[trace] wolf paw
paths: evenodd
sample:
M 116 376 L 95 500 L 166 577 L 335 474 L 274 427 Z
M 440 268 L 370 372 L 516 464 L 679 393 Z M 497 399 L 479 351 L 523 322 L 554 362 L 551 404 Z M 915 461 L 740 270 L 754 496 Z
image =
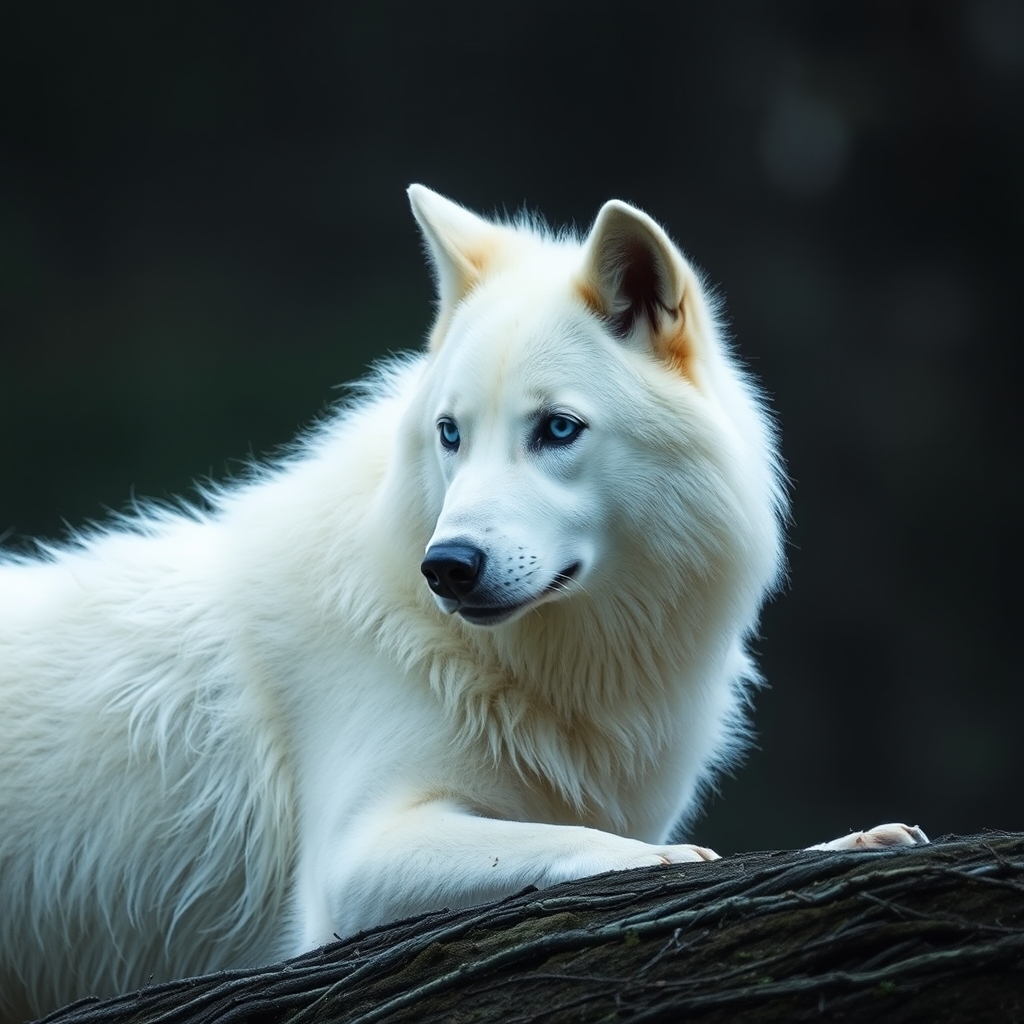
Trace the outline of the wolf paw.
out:
M 611 871 L 632 870 L 667 865 L 710 861 L 719 859 L 719 855 L 710 849 L 688 844 L 666 845 L 653 845 L 620 837 L 606 836 L 611 842 L 598 849 L 592 848 L 582 850 L 575 856 L 565 859 L 555 860 L 546 871 L 541 882 L 535 883 L 540 887 L 562 881 L 571 880 Z M 587 834 L 595 830 L 581 830 Z
M 815 845 L 807 848 L 813 850 L 839 851 L 848 850 L 867 851 L 902 846 L 911 846 L 929 844 L 928 837 L 921 828 L 900 823 L 892 823 L 878 826 L 866 831 L 854 832 L 829 842 Z
M 690 844 L 679 844 L 659 849 L 657 854 L 665 864 L 669 864 L 702 861 L 710 861 L 720 859 L 718 854 L 710 849 Z

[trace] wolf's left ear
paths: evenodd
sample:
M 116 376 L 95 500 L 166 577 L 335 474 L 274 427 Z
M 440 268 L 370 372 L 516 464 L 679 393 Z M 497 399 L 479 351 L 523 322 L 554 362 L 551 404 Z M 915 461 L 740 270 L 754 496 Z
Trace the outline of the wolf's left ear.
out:
M 414 184 L 407 189 L 412 211 L 423 233 L 426 246 L 435 270 L 441 317 L 445 317 L 454 305 L 469 292 L 480 279 L 490 256 L 497 244 L 501 228 L 489 222 L 422 185 Z
M 698 285 L 684 259 L 660 226 L 645 214 L 624 202 L 611 200 L 602 207 L 586 242 L 583 274 L 579 283 L 579 291 L 587 305 L 604 320 L 612 334 L 628 343 L 648 348 L 692 379 L 694 370 L 695 346 L 693 332 L 697 325 L 689 322 L 693 300 L 698 300 Z

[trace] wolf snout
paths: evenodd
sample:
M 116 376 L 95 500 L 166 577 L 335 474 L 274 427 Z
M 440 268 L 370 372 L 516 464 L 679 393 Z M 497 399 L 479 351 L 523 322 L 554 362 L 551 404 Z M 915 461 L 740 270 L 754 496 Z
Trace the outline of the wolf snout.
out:
M 421 564 L 421 570 L 431 590 L 440 597 L 451 600 L 459 601 L 471 594 L 478 582 L 484 566 L 485 556 L 481 550 L 471 545 L 459 543 L 442 543 L 431 546 L 427 551 L 425 559 Z

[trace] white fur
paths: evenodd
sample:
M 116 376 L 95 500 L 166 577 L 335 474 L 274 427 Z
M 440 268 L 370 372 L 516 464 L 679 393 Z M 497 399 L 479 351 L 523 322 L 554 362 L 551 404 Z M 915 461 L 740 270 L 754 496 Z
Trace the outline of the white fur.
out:
M 666 845 L 715 773 L 742 746 L 748 687 L 757 677 L 744 648 L 765 595 L 779 579 L 783 495 L 772 430 L 756 394 L 727 351 L 696 276 L 655 222 L 624 204 L 610 202 L 583 243 L 527 225 L 493 225 L 416 185 L 409 191 L 437 274 L 441 300 L 430 353 L 393 361 L 350 403 L 278 465 L 214 495 L 211 512 L 148 512 L 33 559 L 8 558 L 0 570 L 0 1013 L 10 1021 L 88 993 L 114 993 L 160 979 L 273 960 L 390 919 L 443 906 L 465 905 L 592 872 L 713 856 L 697 847 Z M 502 590 L 522 606 L 497 625 L 473 625 L 451 599 L 433 597 L 418 568 L 428 546 L 455 540 L 486 552 L 485 597 Z M 568 447 L 530 445 L 539 417 L 552 412 L 576 417 L 587 426 Z M 457 420 L 462 442 L 454 453 L 439 444 L 437 418 Z

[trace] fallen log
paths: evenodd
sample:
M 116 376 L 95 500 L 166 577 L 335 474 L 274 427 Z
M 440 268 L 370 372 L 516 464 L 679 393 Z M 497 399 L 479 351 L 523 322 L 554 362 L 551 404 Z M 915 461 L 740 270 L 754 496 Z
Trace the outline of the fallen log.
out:
M 753 853 L 711 862 L 615 873 L 522 893 L 497 903 L 460 911 L 442 911 L 359 934 L 284 963 L 156 985 L 112 999 L 80 1001 L 45 1018 L 46 1024 L 310 1024 L 329 1021 L 350 1024 L 449 1022 L 523 1024 L 595 1021 L 789 1022 L 801 1020 L 977 1022 L 1024 1019 L 1024 835 L 993 833 L 967 838 L 947 838 L 930 846 L 873 853 Z

